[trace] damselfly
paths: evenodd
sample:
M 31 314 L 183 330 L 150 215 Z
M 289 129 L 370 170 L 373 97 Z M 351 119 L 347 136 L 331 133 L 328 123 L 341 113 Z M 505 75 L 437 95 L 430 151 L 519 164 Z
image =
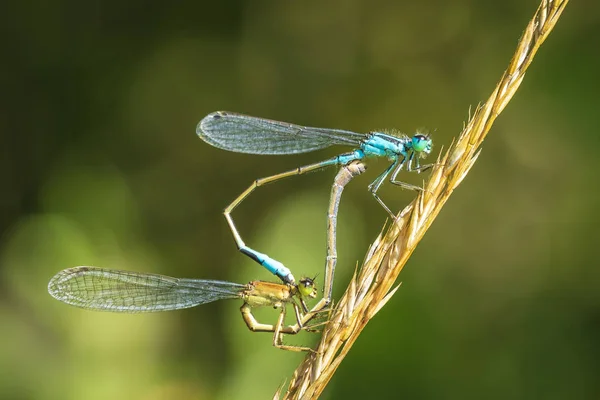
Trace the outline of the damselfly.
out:
M 293 284 L 294 278 L 288 268 L 278 261 L 247 246 L 242 239 L 231 217 L 232 211 L 258 187 L 281 179 L 314 171 L 333 165 L 344 165 L 354 160 L 362 160 L 368 157 L 384 157 L 392 162 L 369 186 L 368 189 L 381 206 L 395 219 L 394 215 L 377 194 L 382 184 L 391 173 L 389 181 L 393 184 L 409 189 L 420 190 L 418 186 L 408 184 L 395 179 L 406 164 L 406 170 L 420 172 L 431 166 L 420 166 L 419 159 L 431 153 L 432 139 L 427 134 L 417 133 L 410 137 L 400 134 L 392 134 L 381 132 L 373 132 L 362 134 L 344 130 L 323 128 L 308 127 L 229 112 L 219 111 L 208 115 L 197 124 L 196 132 L 201 139 L 218 148 L 236 152 L 264 155 L 298 154 L 313 151 L 335 145 L 353 146 L 355 150 L 329 159 L 268 177 L 257 179 L 224 210 L 224 214 L 231 230 L 239 250 L 262 265 L 285 282 Z
M 224 299 L 242 299 L 241 315 L 249 329 L 256 332 L 274 332 L 273 345 L 282 349 L 300 351 L 311 350 L 304 347 L 284 345 L 282 341 L 282 334 L 297 334 L 315 314 L 310 314 L 310 319 L 304 315 L 309 311 L 304 299 L 316 297 L 317 290 L 312 279 L 304 278 L 296 285 L 283 284 L 260 281 L 252 281 L 247 284 L 241 284 L 225 281 L 193 279 L 183 279 L 155 274 L 105 269 L 94 267 L 81 266 L 64 270 L 55 275 L 49 282 L 48 291 L 56 299 L 71 305 L 90 310 L 126 313 L 156 312 L 188 308 Z M 252 312 L 252 308 L 267 306 L 282 309 L 275 325 L 258 323 Z M 287 304 L 293 305 L 296 321 L 294 325 L 284 325 Z

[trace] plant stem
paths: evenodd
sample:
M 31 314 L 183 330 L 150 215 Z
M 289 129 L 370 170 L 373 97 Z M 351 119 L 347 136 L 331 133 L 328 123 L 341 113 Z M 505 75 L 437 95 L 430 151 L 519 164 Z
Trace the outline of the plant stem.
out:
M 479 156 L 481 144 L 497 118 L 519 87 L 526 71 L 537 51 L 555 25 L 569 0 L 542 0 L 541 4 L 522 35 L 513 58 L 488 100 L 483 105 L 478 106 L 461 133 L 444 154 L 440 154 L 423 191 L 400 214 L 384 235 L 380 234 L 371 246 L 360 270 L 355 273 L 345 293 L 333 311 L 324 329 L 316 353 L 309 353 L 293 374 L 284 399 L 317 399 L 370 319 L 382 308 L 398 289 L 394 284 L 401 270 L 455 188 L 460 184 Z

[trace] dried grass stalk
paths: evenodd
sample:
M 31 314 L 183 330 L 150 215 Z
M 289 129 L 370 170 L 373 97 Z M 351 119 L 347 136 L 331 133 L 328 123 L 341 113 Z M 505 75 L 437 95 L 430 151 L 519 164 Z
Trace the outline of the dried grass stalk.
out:
M 416 199 L 400 213 L 396 222 L 390 226 L 385 235 L 380 234 L 373 243 L 360 270 L 355 273 L 345 293 L 337 305 L 324 329 L 316 353 L 309 353 L 293 374 L 284 399 L 317 399 L 370 319 L 381 309 L 397 290 L 393 285 L 402 269 L 417 245 L 440 211 L 455 188 L 459 185 L 476 161 L 480 153 L 480 147 L 496 118 L 508 103 L 520 85 L 526 71 L 538 49 L 551 31 L 569 0 L 543 0 L 521 38 L 516 51 L 508 67 L 487 102 L 477 108 L 460 135 L 445 153 L 439 157 L 424 191 L 419 193 Z

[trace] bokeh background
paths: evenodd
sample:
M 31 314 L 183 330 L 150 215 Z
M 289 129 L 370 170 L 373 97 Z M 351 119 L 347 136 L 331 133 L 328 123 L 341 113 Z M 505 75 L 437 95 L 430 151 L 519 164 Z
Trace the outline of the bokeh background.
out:
M 422 126 L 434 130 L 435 155 L 459 133 L 471 107 L 486 99 L 508 63 L 520 35 L 539 3 L 533 0 L 485 1 L 274 1 L 167 2 L 121 1 L 4 2 L 1 8 L 0 179 L 0 399 L 270 399 L 303 356 L 272 348 L 269 334 L 250 334 L 239 316 L 239 302 L 228 301 L 177 312 L 142 315 L 94 313 L 69 307 L 50 298 L 46 282 L 59 270 L 79 264 L 239 282 L 273 277 L 238 252 L 220 211 L 255 179 L 329 157 L 347 149 L 335 148 L 298 156 L 266 157 L 238 154 L 212 148 L 194 135 L 197 122 L 209 112 L 223 109 L 291 122 L 364 132 L 393 127 L 409 133 Z M 477 164 L 426 235 L 402 275 L 403 286 L 360 337 L 323 396 L 330 399 L 398 398 L 417 399 L 595 399 L 600 397 L 600 278 L 598 244 L 600 222 L 598 100 L 600 2 L 582 1 L 571 3 L 535 60 L 520 90 L 492 129 Z M 297 275 L 321 273 L 325 257 L 325 213 L 334 169 L 261 188 L 233 213 L 246 243 L 285 262 Z M 372 160 L 369 171 L 348 186 L 341 204 L 336 291 L 338 295 L 387 218 L 365 188 L 388 163 Z M 380 194 L 397 211 L 415 195 L 386 184 Z M 286 342 L 310 345 L 316 336 L 304 332 Z M 266 322 L 277 317 L 273 309 L 258 313 Z M 425 177 L 403 174 L 403 179 L 419 185 Z

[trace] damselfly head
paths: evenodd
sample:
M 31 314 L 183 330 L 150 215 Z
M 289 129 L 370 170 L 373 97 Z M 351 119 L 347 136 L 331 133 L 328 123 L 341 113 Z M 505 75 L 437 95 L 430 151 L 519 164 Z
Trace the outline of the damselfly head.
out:
M 303 277 L 299 282 L 297 286 L 298 291 L 301 297 L 316 298 L 317 294 L 317 288 L 315 284 L 315 279 L 313 278 Z
M 414 152 L 419 154 L 423 157 L 431 153 L 432 147 L 432 139 L 428 133 L 422 133 L 418 132 L 411 138 L 411 146 Z

